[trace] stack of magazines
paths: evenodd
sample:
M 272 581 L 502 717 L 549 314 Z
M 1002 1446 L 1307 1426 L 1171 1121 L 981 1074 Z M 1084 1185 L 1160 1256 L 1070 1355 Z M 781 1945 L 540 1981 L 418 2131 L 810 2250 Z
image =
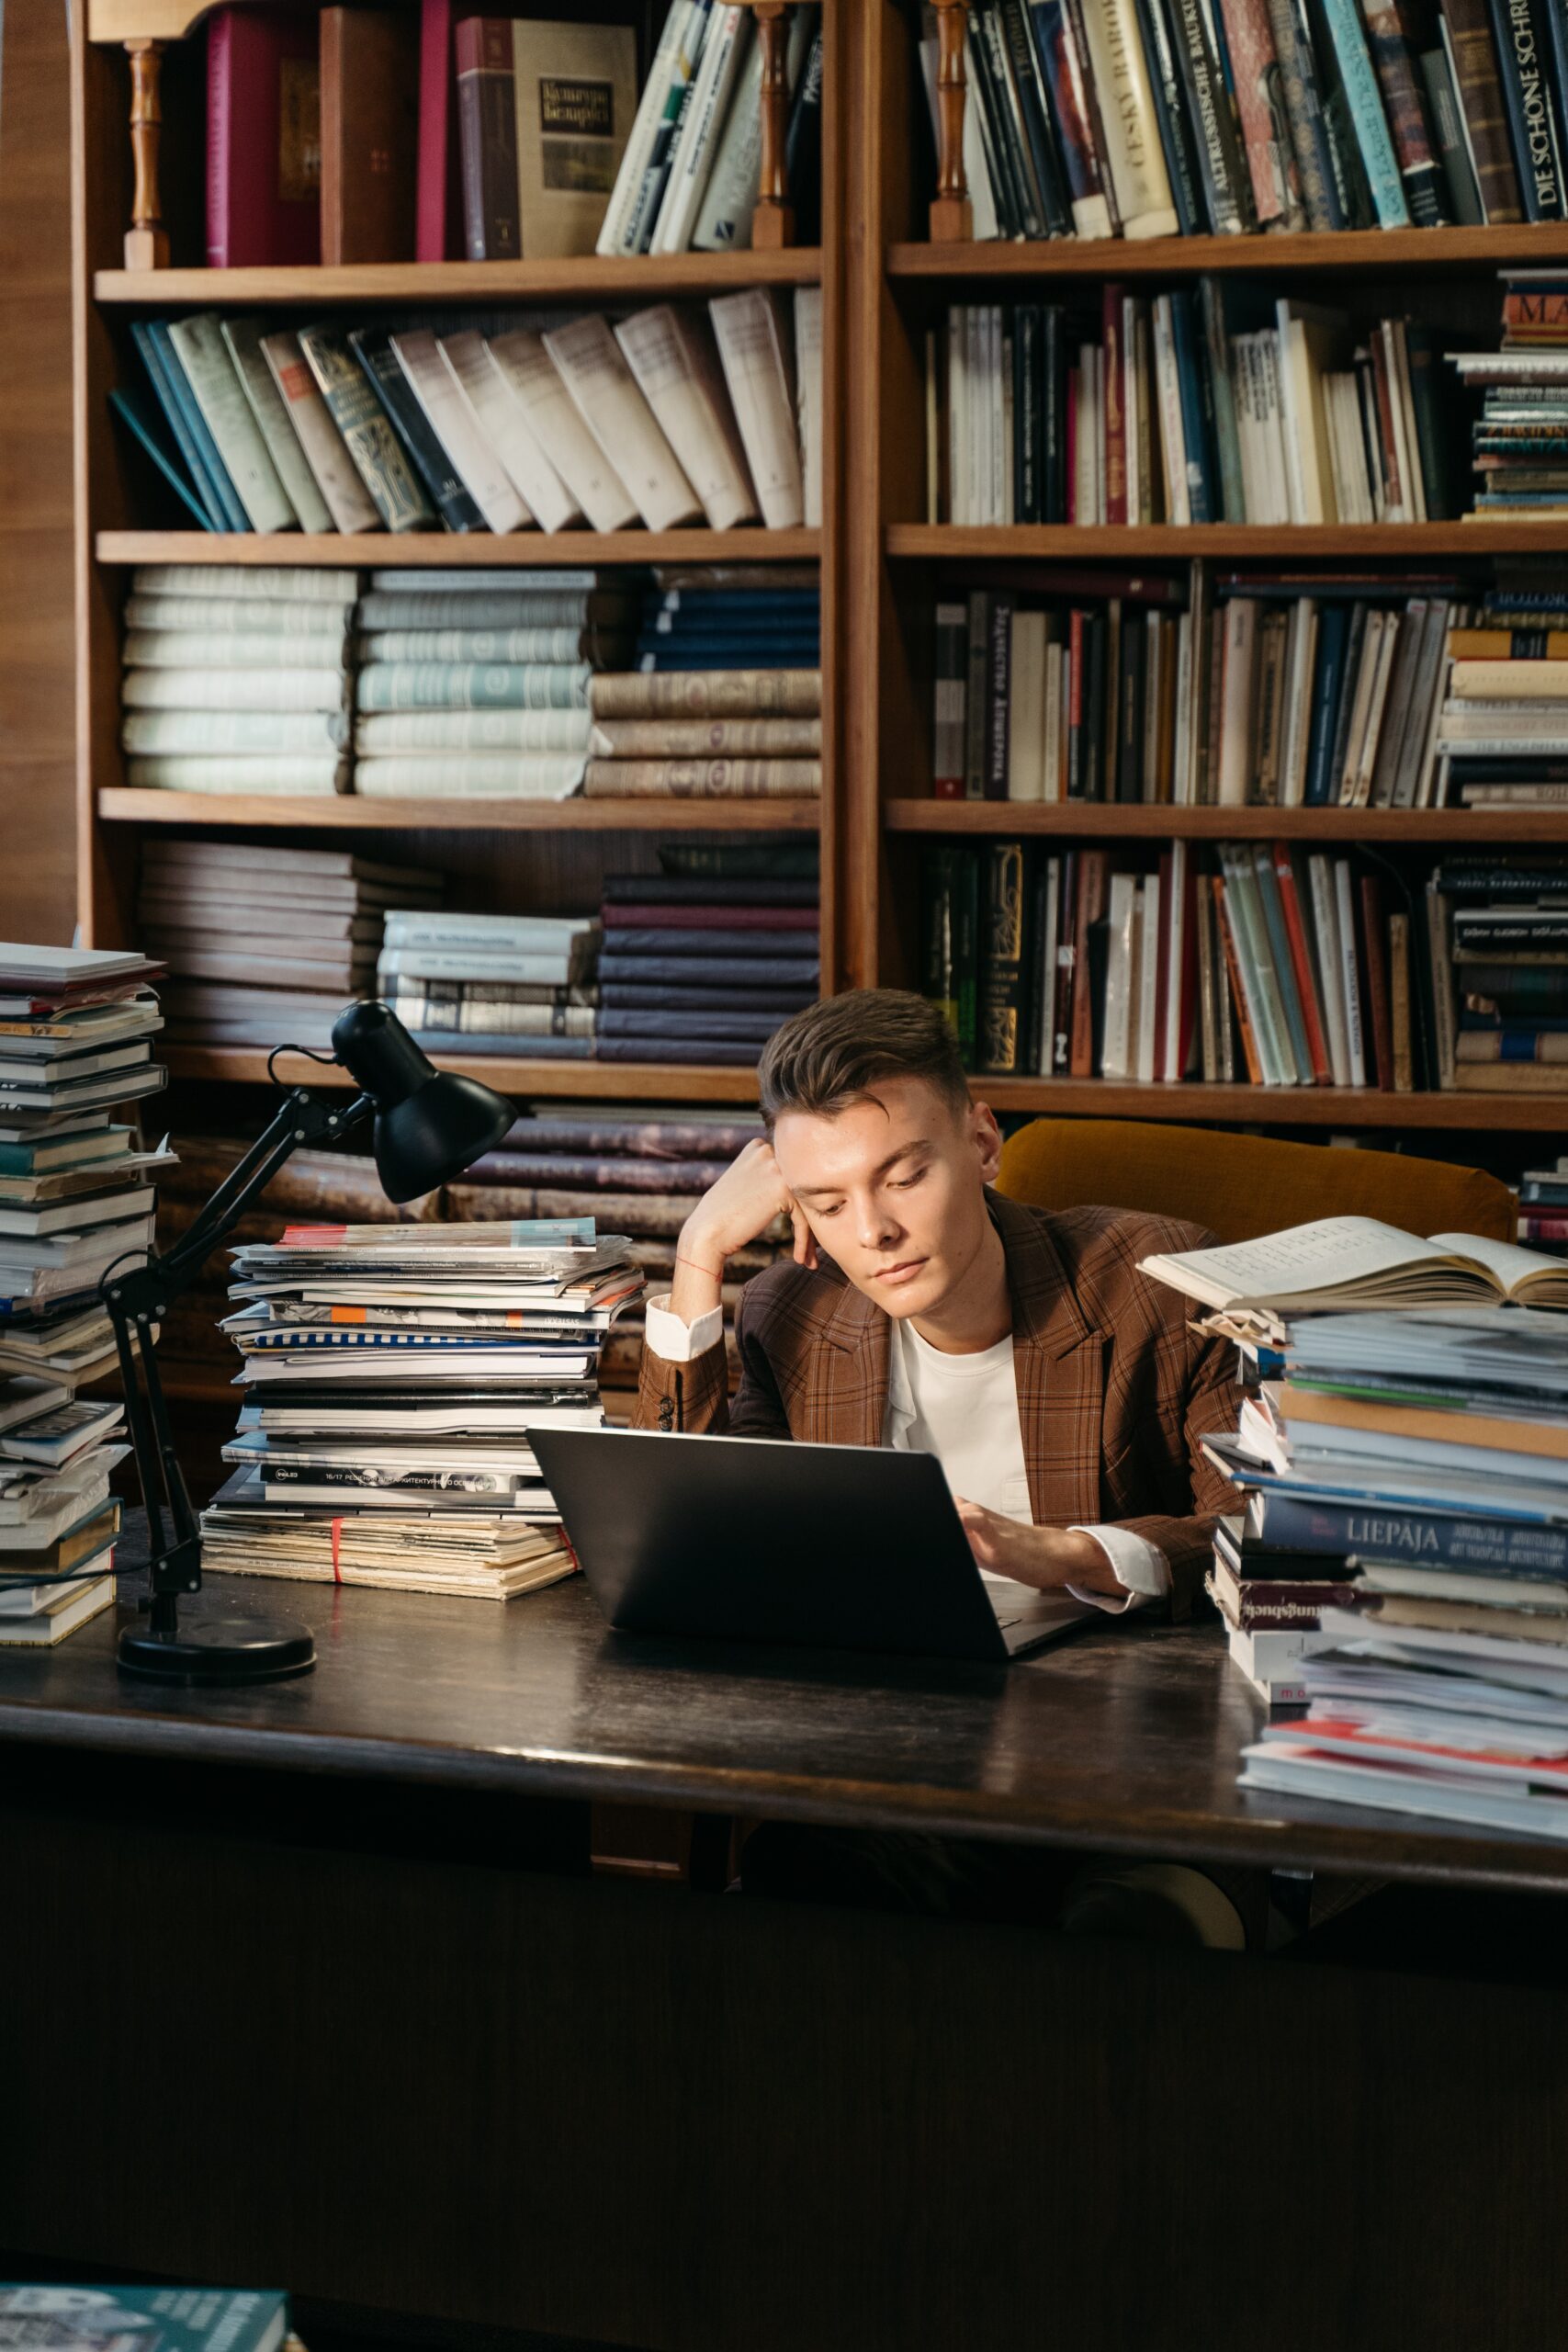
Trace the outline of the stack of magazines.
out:
M 531 1428 L 602 1426 L 596 1369 L 604 1336 L 616 1314 L 641 1295 L 643 1282 L 618 1237 L 597 1237 L 592 1219 L 534 1224 L 292 1227 L 276 1244 L 247 1246 L 234 1254 L 232 1295 L 244 1304 L 224 1325 L 241 1351 L 242 1419 L 225 1456 L 238 1466 L 202 1518 L 205 1568 L 506 1600 L 570 1573 L 573 1564 L 528 1439 Z
M 1221 1327 L 1252 1325 L 1251 1346 L 1267 1377 L 1236 1437 L 1207 1440 L 1206 1452 L 1238 1484 L 1246 1513 L 1218 1549 L 1213 1589 L 1237 1639 L 1233 1593 L 1252 1614 L 1254 1661 L 1269 1611 L 1298 1600 L 1288 1695 L 1308 1706 L 1305 1717 L 1270 1725 L 1244 1754 L 1243 1785 L 1563 1838 L 1568 1831 L 1568 1281 L 1560 1263 L 1479 1236 L 1445 1235 L 1429 1243 L 1360 1218 L 1330 1220 L 1235 1248 L 1144 1262 L 1213 1308 Z
M 164 1024 L 147 982 L 160 968 L 139 954 L 0 944 L 0 1645 L 54 1644 L 110 1604 L 118 1506 L 109 1496 L 109 1474 L 128 1450 L 114 1439 L 124 1409 L 117 1401 L 77 1399 L 76 1385 L 112 1368 L 112 1329 L 98 1298 L 99 1279 L 113 1263 L 138 1262 L 151 1245 L 155 1201 L 150 1177 L 174 1159 L 166 1149 L 141 1150 L 130 1127 L 111 1123 L 111 1108 L 163 1086 L 150 1041 Z

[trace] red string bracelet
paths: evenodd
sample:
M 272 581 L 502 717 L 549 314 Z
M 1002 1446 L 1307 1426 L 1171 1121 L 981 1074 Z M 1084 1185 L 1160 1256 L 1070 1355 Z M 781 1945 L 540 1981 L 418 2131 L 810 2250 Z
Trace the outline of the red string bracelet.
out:
M 722 1273 L 714 1272 L 677 1252 L 674 1262 L 678 1265 L 685 1265 L 705 1273 L 708 1278 L 722 1283 Z

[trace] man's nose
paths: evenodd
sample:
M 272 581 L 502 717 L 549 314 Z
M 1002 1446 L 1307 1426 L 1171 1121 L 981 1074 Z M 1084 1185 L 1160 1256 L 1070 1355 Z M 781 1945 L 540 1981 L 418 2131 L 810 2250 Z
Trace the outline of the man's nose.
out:
M 898 1231 L 897 1223 L 886 1204 L 875 1200 L 869 1200 L 862 1208 L 859 1218 L 859 1228 L 862 1246 L 870 1251 L 885 1248 Z

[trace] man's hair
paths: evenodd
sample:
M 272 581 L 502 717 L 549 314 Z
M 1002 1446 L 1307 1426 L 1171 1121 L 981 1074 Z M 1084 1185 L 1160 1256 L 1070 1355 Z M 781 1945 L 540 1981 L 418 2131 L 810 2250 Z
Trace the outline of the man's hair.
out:
M 968 1106 L 968 1089 L 954 1032 L 942 1009 L 913 993 L 893 989 L 858 989 L 823 1000 L 793 1015 L 769 1040 L 759 1061 L 760 1108 L 770 1133 L 779 1116 L 790 1111 L 829 1116 L 874 1092 L 878 1082 L 890 1078 L 922 1079 L 933 1085 L 956 1113 Z

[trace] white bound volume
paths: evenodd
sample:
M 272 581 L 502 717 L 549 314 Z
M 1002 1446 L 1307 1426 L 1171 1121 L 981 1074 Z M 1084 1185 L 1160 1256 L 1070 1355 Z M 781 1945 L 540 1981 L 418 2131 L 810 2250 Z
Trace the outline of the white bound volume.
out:
M 461 398 L 454 374 L 444 362 L 436 338 L 429 329 L 391 335 L 391 348 L 432 430 L 491 532 L 501 534 L 525 527 L 535 519 L 519 496 L 497 454 L 479 426 L 468 405 Z
M 712 300 L 709 308 L 726 379 L 765 525 L 772 529 L 795 528 L 804 523 L 804 489 L 795 419 L 792 379 L 787 345 L 776 300 L 767 289 L 754 289 Z
M 610 457 L 649 529 L 659 531 L 701 519 L 702 509 L 691 485 L 639 389 L 605 320 L 595 312 L 544 334 L 543 343 L 588 429 L 606 457 Z
M 503 378 L 492 368 L 483 337 L 473 330 L 439 339 L 441 356 L 476 425 L 494 451 L 516 492 L 542 529 L 553 532 L 583 521 L 582 510 L 540 448 L 520 405 Z
M 637 509 L 616 470 L 584 424 L 538 334 L 519 328 L 488 340 L 490 362 L 521 408 L 526 423 L 544 453 L 597 532 L 615 532 L 637 524 Z
M 696 493 L 710 527 L 723 530 L 758 518 L 759 509 L 711 332 L 701 315 L 666 304 L 633 314 L 615 327 L 615 334 L 637 385 Z

